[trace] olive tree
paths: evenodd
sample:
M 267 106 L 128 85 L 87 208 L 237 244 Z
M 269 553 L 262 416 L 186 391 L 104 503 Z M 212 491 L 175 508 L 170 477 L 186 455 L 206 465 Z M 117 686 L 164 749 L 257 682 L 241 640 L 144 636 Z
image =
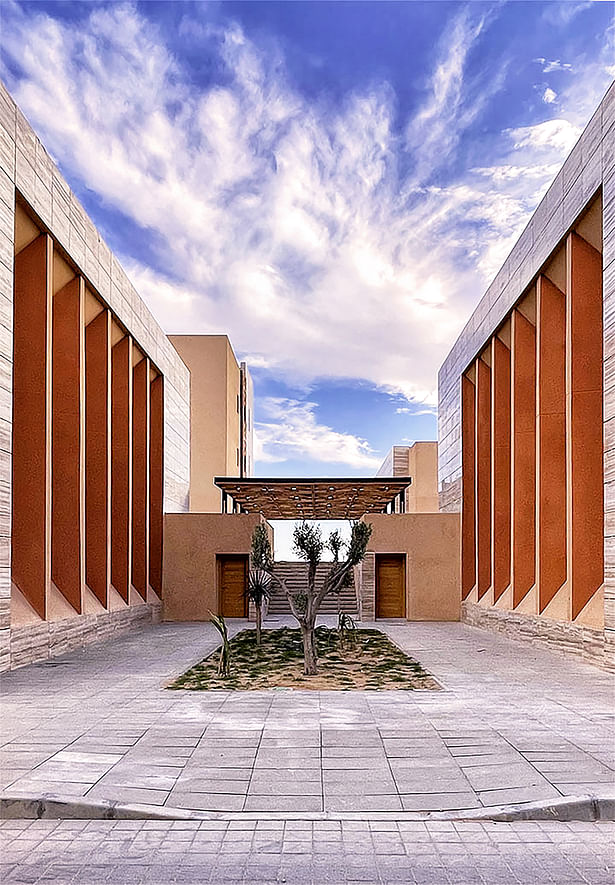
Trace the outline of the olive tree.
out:
M 304 675 L 318 675 L 318 666 L 315 633 L 315 623 L 322 602 L 329 593 L 338 593 L 349 582 L 352 569 L 364 559 L 373 526 L 362 522 L 353 522 L 350 540 L 345 545 L 339 532 L 335 532 L 325 541 L 318 525 L 303 522 L 296 525 L 293 533 L 294 551 L 308 565 L 307 590 L 305 594 L 292 594 L 285 581 L 275 573 L 275 565 L 269 552 L 269 558 L 261 557 L 259 564 L 283 590 L 301 630 L 304 655 Z M 333 562 L 320 586 L 316 585 L 317 568 L 327 546 L 333 555 Z M 253 536 L 253 561 L 255 558 L 255 550 L 263 542 L 256 529 Z

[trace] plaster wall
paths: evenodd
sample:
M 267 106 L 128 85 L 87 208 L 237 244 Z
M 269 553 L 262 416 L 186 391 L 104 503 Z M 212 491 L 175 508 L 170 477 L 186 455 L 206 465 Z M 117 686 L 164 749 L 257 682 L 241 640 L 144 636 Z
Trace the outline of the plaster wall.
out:
M 240 446 L 240 417 L 239 408 L 241 387 L 240 369 L 227 335 L 170 335 L 169 340 L 190 370 L 190 511 L 219 513 L 221 509 L 221 492 L 213 483 L 214 476 L 239 476 L 238 453 Z
M 407 513 L 403 514 L 369 514 L 362 518 L 373 526 L 368 550 L 368 554 L 394 553 L 406 555 L 406 611 L 408 620 L 459 620 L 461 596 L 460 585 L 460 520 L 457 513 Z M 374 580 L 373 562 L 362 571 Z
M 255 527 L 265 521 L 259 514 L 231 514 L 197 513 L 165 514 L 163 585 L 163 619 L 169 621 L 205 621 L 210 619 L 210 613 L 219 611 L 218 592 L 217 556 L 227 554 L 249 554 L 251 549 L 251 538 Z M 271 531 L 271 541 L 273 549 L 273 536 Z

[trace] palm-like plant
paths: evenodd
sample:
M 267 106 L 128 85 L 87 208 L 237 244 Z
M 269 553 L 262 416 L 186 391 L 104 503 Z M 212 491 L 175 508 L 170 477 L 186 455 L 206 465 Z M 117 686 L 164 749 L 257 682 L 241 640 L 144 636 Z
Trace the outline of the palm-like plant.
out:
M 257 646 L 261 645 L 262 617 L 263 606 L 271 593 L 273 558 L 269 536 L 266 526 L 262 524 L 255 526 L 252 538 L 252 546 L 251 557 L 252 569 L 249 576 L 246 594 L 255 606 L 256 616 L 256 636 Z
M 262 618 L 263 606 L 265 602 L 270 597 L 272 579 L 270 574 L 263 569 L 255 569 L 250 572 L 246 593 L 249 599 L 254 605 L 256 613 L 256 638 L 257 646 L 261 646 Z
M 230 666 L 231 662 L 230 643 L 228 636 L 227 628 L 224 617 L 210 612 L 211 618 L 211 622 L 221 635 L 222 641 L 220 652 L 218 667 L 218 675 L 224 678 L 230 677 Z

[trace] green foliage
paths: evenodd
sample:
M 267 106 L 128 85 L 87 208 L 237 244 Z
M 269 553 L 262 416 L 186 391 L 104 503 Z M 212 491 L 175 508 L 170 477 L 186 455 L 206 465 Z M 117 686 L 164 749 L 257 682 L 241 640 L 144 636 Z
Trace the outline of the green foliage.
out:
M 265 524 L 260 524 L 255 527 L 252 536 L 252 565 L 255 570 L 262 570 L 270 572 L 273 566 L 273 558 L 269 536 Z
M 304 593 L 293 594 L 293 599 L 295 606 L 296 610 L 300 613 L 304 613 L 307 608 L 308 596 Z
M 271 594 L 272 588 L 272 579 L 270 573 L 261 568 L 250 570 L 250 572 L 245 593 L 248 598 L 257 608 L 261 607 Z
M 327 542 L 327 546 L 332 553 L 334 562 L 339 562 L 340 554 L 345 545 L 340 530 L 335 530 L 330 534 Z
M 223 616 L 214 614 L 210 611 L 211 621 L 220 634 L 222 639 L 222 644 L 220 651 L 217 673 L 221 678 L 229 678 L 231 670 L 231 648 L 228 636 L 227 627 Z
M 342 648 L 347 647 L 352 648 L 356 647 L 357 641 L 357 628 L 355 620 L 348 613 L 340 613 L 338 617 L 338 626 L 337 628 L 340 639 L 340 644 Z
M 347 561 L 353 566 L 362 561 L 365 555 L 372 532 L 372 525 L 364 522 L 353 522 L 350 541 L 348 545 L 347 556 Z
M 294 552 L 311 566 L 315 567 L 321 560 L 325 545 L 323 541 L 321 531 L 319 525 L 312 525 L 304 521 L 302 523 L 295 525 L 293 533 L 293 546 Z

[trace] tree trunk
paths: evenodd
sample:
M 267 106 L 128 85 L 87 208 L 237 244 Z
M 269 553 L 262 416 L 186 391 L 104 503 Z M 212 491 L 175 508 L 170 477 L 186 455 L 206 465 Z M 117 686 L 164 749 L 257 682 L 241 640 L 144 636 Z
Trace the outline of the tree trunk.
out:
M 304 675 L 318 675 L 316 645 L 314 631 L 315 619 L 311 619 L 311 622 L 301 622 L 301 629 L 304 652 Z
M 262 617 L 262 605 L 256 605 L 256 640 L 257 646 L 261 646 L 261 639 Z

